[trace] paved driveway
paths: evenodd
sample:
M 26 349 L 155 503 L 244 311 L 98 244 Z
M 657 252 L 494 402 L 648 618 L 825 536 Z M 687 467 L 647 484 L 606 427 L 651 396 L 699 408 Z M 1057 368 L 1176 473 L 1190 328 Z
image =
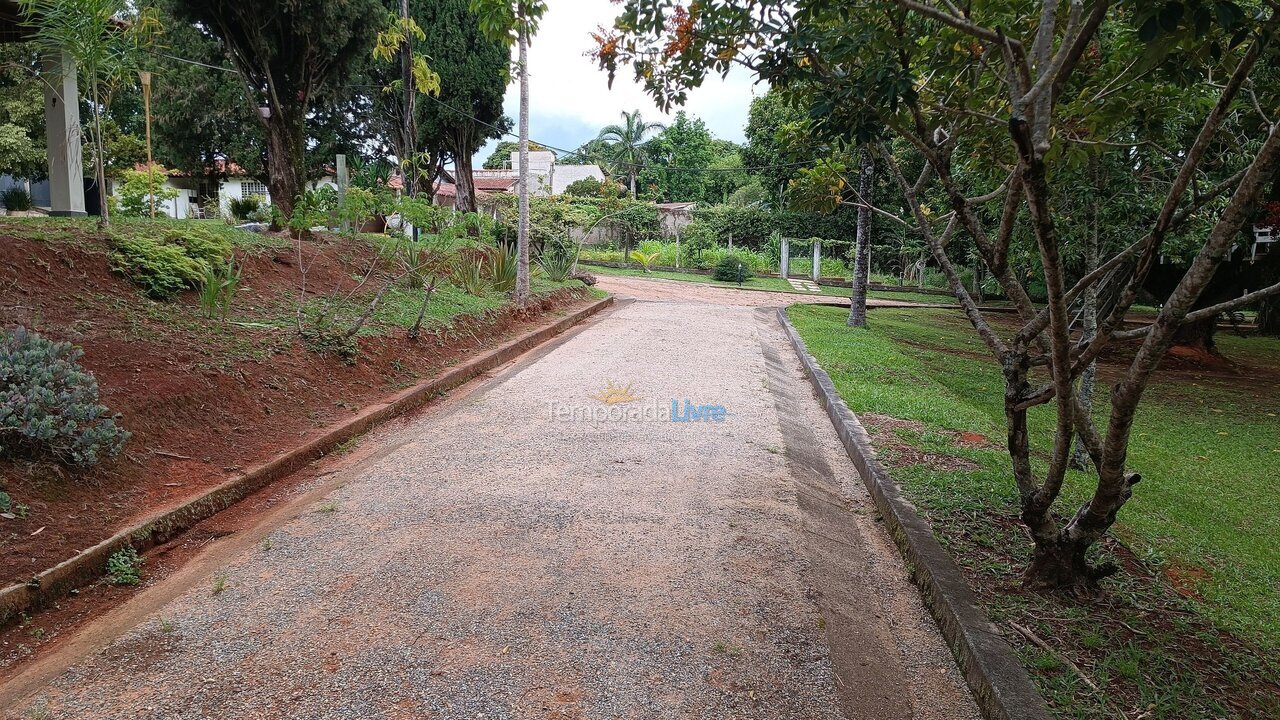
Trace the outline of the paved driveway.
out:
M 167 580 L 170 600 L 103 618 L 102 643 L 16 703 L 0 702 L 0 709 L 52 718 L 865 718 L 975 718 L 978 713 L 825 417 L 803 381 L 797 361 L 769 310 L 671 297 L 630 303 L 436 410 L 366 440 L 362 459 L 347 461 L 327 498 L 306 496 L 288 516 L 235 540 Z

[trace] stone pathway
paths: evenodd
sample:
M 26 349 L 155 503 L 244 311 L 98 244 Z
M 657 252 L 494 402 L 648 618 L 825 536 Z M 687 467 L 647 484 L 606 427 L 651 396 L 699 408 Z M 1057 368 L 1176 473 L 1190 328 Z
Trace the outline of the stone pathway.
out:
M 821 288 L 815 283 L 810 280 L 787 277 L 788 283 L 799 292 L 821 294 Z
M 437 408 L 368 437 L 357 458 L 339 462 L 336 489 L 327 498 L 309 497 L 276 523 L 212 543 L 203 559 L 140 594 L 171 591 L 153 610 L 118 613 L 82 630 L 105 639 L 34 686 L 21 675 L 0 688 L 0 712 L 7 717 L 170 719 L 221 718 L 777 718 L 969 720 L 979 714 L 833 430 L 810 392 L 771 310 L 668 295 L 663 301 L 634 301 Z

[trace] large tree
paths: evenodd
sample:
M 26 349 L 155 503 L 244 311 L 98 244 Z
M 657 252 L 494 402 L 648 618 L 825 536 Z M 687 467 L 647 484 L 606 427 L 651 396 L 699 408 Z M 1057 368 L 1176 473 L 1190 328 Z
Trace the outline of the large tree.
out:
M 386 13 L 379 0 L 290 0 L 268 3 L 245 0 L 194 0 L 177 4 L 175 12 L 200 25 L 218 39 L 245 86 L 246 100 L 265 133 L 267 185 L 274 204 L 286 217 L 291 216 L 294 202 L 305 186 L 307 156 L 306 121 L 315 106 L 324 102 L 326 94 L 340 92 L 353 62 L 365 59 L 379 29 L 386 23 Z
M 708 169 L 718 157 L 712 136 L 702 119 L 688 115 L 683 109 L 676 114 L 674 121 L 665 127 L 644 146 L 649 160 L 638 179 L 639 187 L 646 189 L 653 188 L 653 197 L 664 202 L 701 202 L 705 198 Z
M 474 183 L 472 177 L 472 156 L 488 139 L 500 137 L 510 129 L 511 121 L 503 115 L 503 98 L 508 80 L 509 48 L 482 33 L 476 16 L 470 9 L 468 0 L 414 0 L 409 4 L 412 15 L 424 32 L 419 51 L 429 55 L 431 67 L 440 76 L 440 95 L 417 104 L 417 124 L 420 146 L 451 160 L 454 166 L 454 177 L 457 187 L 456 210 L 473 213 L 476 209 Z
M 7 44 L 0 46 L 0 172 L 22 178 L 42 178 L 47 172 L 43 87 L 36 79 L 40 69 L 40 57 L 35 48 L 24 44 Z
M 633 199 L 637 196 L 637 175 L 648 161 L 647 146 L 652 134 L 664 129 L 660 123 L 644 121 L 638 110 L 622 113 L 623 123 L 613 124 L 602 129 L 597 139 L 604 144 L 605 157 L 613 174 L 627 178 L 629 191 Z
M 789 181 L 795 177 L 797 169 L 795 139 L 808 137 L 798 130 L 804 126 L 805 113 L 794 105 L 779 91 L 771 90 L 764 95 L 754 98 L 750 105 L 745 133 L 747 141 L 742 151 L 743 164 L 748 167 L 761 179 L 761 183 L 776 203 L 780 204 L 783 191 Z
M 1092 565 L 1088 552 L 1111 526 L 1142 476 L 1127 461 L 1135 414 L 1161 360 L 1184 327 L 1280 291 L 1279 283 L 1206 308 L 1201 301 L 1224 260 L 1240 240 L 1280 162 L 1280 88 L 1253 81 L 1279 63 L 1276 5 L 1225 0 L 985 2 L 965 13 L 949 2 L 870 0 L 854 7 L 820 0 L 708 0 L 687 8 L 670 0 L 628 0 L 616 35 L 602 38 L 599 56 L 610 72 L 625 59 L 665 106 L 711 71 L 723 73 L 740 61 L 805 104 L 817 134 L 871 147 L 900 192 L 902 214 L 880 206 L 877 212 L 923 236 L 971 325 L 1001 371 L 1011 473 L 1024 523 L 1034 544 L 1025 580 L 1032 586 L 1088 591 L 1115 567 Z M 1094 157 L 1116 153 L 1136 172 L 1129 189 L 1155 199 L 1129 221 L 1141 229 L 1091 271 L 1072 263 L 1072 237 L 1090 216 L 1062 214 L 1060 201 Z M 954 239 L 969 241 L 1018 314 L 1014 330 L 994 327 L 961 280 Z M 1165 252 L 1185 242 L 1189 261 L 1166 293 L 1155 321 L 1128 328 L 1125 318 Z M 1109 411 L 1096 421 L 1081 403 L 1076 381 L 1101 353 L 1123 342 L 1133 342 L 1108 396 Z M 1075 438 L 1081 438 L 1093 473 L 1088 499 L 1076 509 L 1058 510 Z M 1073 305 L 1095 286 L 1111 297 L 1091 334 L 1073 332 Z M 1033 448 L 1032 410 L 1050 406 L 1051 443 Z M 1018 236 L 1026 237 L 1039 273 L 1015 273 Z M 1030 281 L 1042 282 L 1044 305 L 1032 303 Z

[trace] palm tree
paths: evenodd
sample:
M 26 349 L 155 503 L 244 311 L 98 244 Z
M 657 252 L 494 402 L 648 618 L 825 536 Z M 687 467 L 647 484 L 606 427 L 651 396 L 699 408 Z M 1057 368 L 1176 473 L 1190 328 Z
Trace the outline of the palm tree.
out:
M 626 173 L 632 199 L 636 198 L 636 179 L 638 170 L 645 160 L 645 148 L 651 134 L 665 129 L 661 123 L 645 123 L 640 116 L 640 111 L 622 112 L 623 123 L 610 125 L 602 129 L 597 139 L 607 145 L 605 153 L 615 173 Z

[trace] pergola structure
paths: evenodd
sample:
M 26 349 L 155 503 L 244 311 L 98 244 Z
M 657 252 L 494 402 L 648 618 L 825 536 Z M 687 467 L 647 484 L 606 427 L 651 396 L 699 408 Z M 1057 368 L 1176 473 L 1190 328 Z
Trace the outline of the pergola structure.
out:
M 61 216 L 82 216 L 86 214 L 84 189 L 81 128 L 79 108 L 79 94 L 75 62 L 64 52 L 55 57 L 46 58 L 41 80 L 44 84 L 46 133 L 48 153 L 50 197 L 49 215 Z M 30 29 L 24 25 L 20 6 L 13 0 L 0 0 L 0 43 L 23 42 L 29 38 Z

